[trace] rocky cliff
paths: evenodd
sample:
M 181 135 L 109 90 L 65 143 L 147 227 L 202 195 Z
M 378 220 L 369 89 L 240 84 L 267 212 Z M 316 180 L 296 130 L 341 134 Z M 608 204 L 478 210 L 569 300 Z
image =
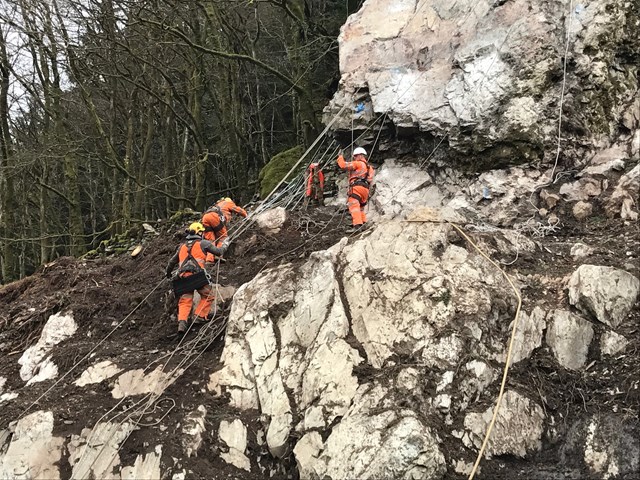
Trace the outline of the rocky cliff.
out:
M 622 133 L 630 134 L 623 112 L 637 98 L 640 43 L 639 6 L 637 2 L 610 0 L 579 1 L 513 0 L 507 1 L 463 0 L 454 2 L 434 0 L 366 0 L 359 12 L 349 18 L 340 34 L 340 90 L 326 110 L 326 118 L 332 118 L 344 104 L 349 106 L 338 123 L 343 132 L 363 131 L 376 119 L 385 116 L 368 133 L 367 141 L 372 144 L 383 120 L 387 138 L 408 139 L 414 150 L 421 147 L 429 153 L 443 140 L 438 157 L 487 168 L 553 159 L 557 142 L 560 107 L 563 113 L 561 131 L 567 151 L 561 158 L 570 165 L 581 156 L 591 156 L 597 149 L 608 145 Z

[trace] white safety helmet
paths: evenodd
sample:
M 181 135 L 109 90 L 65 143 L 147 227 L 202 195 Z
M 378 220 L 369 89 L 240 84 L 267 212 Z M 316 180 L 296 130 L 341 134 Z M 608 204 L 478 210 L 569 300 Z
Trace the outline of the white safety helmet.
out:
M 367 153 L 365 149 L 361 147 L 358 147 L 354 149 L 353 154 L 354 156 L 357 155 L 361 154 L 365 156 L 366 158 L 367 154 Z

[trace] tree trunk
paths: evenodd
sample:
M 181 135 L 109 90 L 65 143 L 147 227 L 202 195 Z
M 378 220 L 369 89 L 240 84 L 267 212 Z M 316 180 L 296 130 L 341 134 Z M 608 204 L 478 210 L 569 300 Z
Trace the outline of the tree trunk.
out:
M 0 28 L 0 235 L 6 239 L 15 238 L 15 229 L 16 225 L 14 217 L 17 206 L 15 200 L 13 182 L 11 174 L 12 160 L 13 153 L 11 136 L 9 128 L 9 118 L 8 97 L 10 74 L 8 57 L 2 28 Z M 6 283 L 17 278 L 19 274 L 18 265 L 18 254 L 14 243 L 9 240 L 2 240 L 2 281 Z

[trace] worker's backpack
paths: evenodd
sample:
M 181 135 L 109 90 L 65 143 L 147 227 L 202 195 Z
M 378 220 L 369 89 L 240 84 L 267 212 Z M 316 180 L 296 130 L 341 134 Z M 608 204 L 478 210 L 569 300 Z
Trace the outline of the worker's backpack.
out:
M 226 217 L 220 208 L 216 204 L 205 211 L 205 214 L 210 213 L 216 213 L 220 220 L 218 225 L 214 227 L 205 226 L 205 232 L 212 232 L 217 233 L 221 230 L 226 226 Z
M 191 240 L 184 244 L 187 248 L 187 256 L 180 264 L 178 268 L 178 275 L 174 278 L 173 283 L 174 294 L 178 297 L 184 294 L 190 293 L 201 288 L 210 283 L 207 273 L 200 265 L 197 260 L 192 254 L 192 249 L 196 242 L 201 240 Z M 183 276 L 186 272 L 190 275 Z

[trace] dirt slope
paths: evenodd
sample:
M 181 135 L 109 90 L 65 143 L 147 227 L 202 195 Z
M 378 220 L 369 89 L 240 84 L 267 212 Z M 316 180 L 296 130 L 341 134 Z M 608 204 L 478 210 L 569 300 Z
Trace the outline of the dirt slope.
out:
M 4 429 L 15 419 L 41 408 L 52 410 L 56 419 L 67 419 L 56 423 L 55 436 L 70 436 L 97 422 L 119 402 L 111 397 L 108 381 L 82 388 L 72 384 L 86 368 L 102 360 L 111 360 L 124 370 L 153 368 L 163 363 L 180 342 L 174 336 L 176 303 L 167 280 L 163 281 L 165 266 L 180 240 L 183 226 L 166 223 L 159 226 L 160 235 L 147 243 L 142 254 L 135 258 L 125 255 L 91 260 L 59 259 L 32 276 L 0 288 L 0 347 L 4 360 L 0 366 L 0 376 L 8 378 L 3 390 L 18 393 L 18 397 L 0 407 L 0 424 Z M 261 269 L 284 262 L 301 262 L 312 252 L 332 245 L 344 234 L 344 213 L 322 208 L 306 214 L 293 214 L 277 236 L 264 235 L 254 227 L 235 242 L 219 270 L 219 284 L 238 287 L 255 276 Z M 185 339 L 182 350 L 164 366 L 168 372 L 192 352 L 202 353 L 189 362 L 194 364 L 166 391 L 164 399 L 142 423 L 151 423 L 167 414 L 164 422 L 178 427 L 187 413 L 204 404 L 210 418 L 225 414 L 232 416 L 223 399 L 213 397 L 205 388 L 210 373 L 216 368 L 224 344 L 222 334 L 212 343 L 202 339 L 196 340 L 195 328 Z M 32 402 L 53 385 L 54 379 L 26 386 L 20 378 L 18 360 L 23 351 L 38 340 L 44 324 L 51 314 L 72 310 L 78 329 L 77 333 L 54 348 L 52 358 L 59 371 L 58 379 L 73 368 L 72 372 L 27 412 Z M 121 452 L 123 464 L 132 464 L 136 455 L 163 443 L 165 454 L 179 458 L 184 454 L 175 430 L 170 428 L 163 431 L 156 426 L 134 431 Z M 223 471 L 235 476 L 238 472 L 215 455 L 201 454 L 199 459 L 190 459 L 189 468 L 197 478 L 224 478 Z M 128 319 L 85 361 L 80 360 L 128 315 Z M 217 432 L 209 428 L 204 439 L 205 450 L 213 447 Z M 138 400 L 131 398 L 119 404 L 115 412 L 124 411 Z M 217 324 L 223 322 L 228 304 L 219 310 Z M 250 426 L 256 421 L 237 414 Z M 254 449 L 267 448 L 251 445 Z

